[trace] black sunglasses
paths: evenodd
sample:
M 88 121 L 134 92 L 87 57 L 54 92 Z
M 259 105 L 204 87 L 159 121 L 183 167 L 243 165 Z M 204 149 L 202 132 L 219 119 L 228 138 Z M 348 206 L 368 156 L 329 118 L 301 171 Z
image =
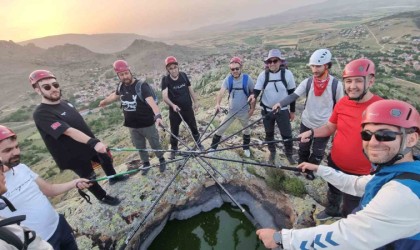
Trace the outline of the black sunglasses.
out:
M 372 132 L 368 130 L 365 130 L 361 132 L 361 136 L 363 141 L 370 141 L 373 135 L 374 135 L 376 140 L 380 142 L 386 142 L 393 141 L 395 140 L 397 135 L 402 135 L 402 133 L 400 132 L 396 132 L 388 130 L 379 130 L 375 132 Z
M 268 63 L 266 64 L 270 64 L 274 63 L 275 64 L 279 62 L 279 60 L 277 59 L 273 59 L 275 60 L 269 60 L 265 61 Z
M 238 67 L 234 68 L 230 68 L 230 69 L 232 72 L 235 71 L 239 71 L 241 69 Z
M 46 84 L 41 86 L 44 90 L 48 91 L 51 90 L 52 86 L 53 87 L 56 89 L 60 88 L 59 87 L 59 83 L 55 82 L 51 84 L 52 85 Z
M 4 173 L 4 165 L 2 161 L 0 159 L 0 171 Z

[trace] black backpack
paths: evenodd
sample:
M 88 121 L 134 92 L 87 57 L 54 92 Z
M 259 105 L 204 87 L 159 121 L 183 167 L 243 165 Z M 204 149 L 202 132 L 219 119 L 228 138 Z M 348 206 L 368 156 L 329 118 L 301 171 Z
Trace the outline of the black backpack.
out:
M 267 68 L 265 71 L 265 78 L 263 86 L 262 91 L 260 98 L 260 102 L 261 102 L 264 91 L 266 87 L 269 82 L 278 82 L 278 80 L 270 80 L 269 78 L 270 72 Z M 288 84 L 285 77 L 285 73 L 287 68 L 285 67 L 281 67 L 280 70 L 280 77 L 281 77 L 280 81 L 282 82 L 286 89 L 287 90 L 287 84 Z M 278 86 L 274 85 L 276 89 L 277 93 L 278 91 L 277 87 Z
M 144 98 L 141 91 L 141 88 L 143 84 L 146 84 L 149 88 L 152 94 L 152 96 L 156 104 L 159 102 L 156 94 L 152 87 L 150 87 L 150 85 L 145 82 L 141 82 L 140 80 L 136 80 L 139 81 L 136 83 L 135 90 L 137 95 L 142 102 L 148 104 Z M 120 94 L 122 83 L 123 82 L 120 82 L 118 86 L 118 91 Z
M 332 83 L 332 92 L 333 108 L 335 107 L 336 103 L 336 93 L 337 89 L 338 81 L 334 76 Z M 313 78 L 314 77 L 309 77 L 307 82 L 306 89 L 306 99 L 304 105 L 304 109 L 306 106 L 306 104 L 308 97 L 309 92 L 312 84 Z
M 12 245 L 20 250 L 27 250 L 28 246 L 36 237 L 35 231 L 29 230 L 25 228 L 21 228 L 24 234 L 24 239 L 23 243 L 22 240 L 12 232 L 6 228 L 6 226 L 14 224 L 20 225 L 20 221 L 21 222 L 26 219 L 26 215 L 20 215 L 4 219 L 0 221 L 0 240 L 2 240 L 10 245 Z M 0 195 L 0 199 L 4 201 L 6 205 L 12 212 L 17 211 L 11 202 L 6 198 Z
M 187 85 L 187 76 L 185 72 L 181 72 L 180 70 L 179 74 L 179 78 L 180 76 L 185 82 Z M 172 92 L 170 88 L 169 89 L 168 79 L 170 76 L 168 73 L 165 77 L 164 75 L 164 81 L 166 82 L 168 90 L 168 92 Z M 190 95 L 189 91 L 188 92 Z

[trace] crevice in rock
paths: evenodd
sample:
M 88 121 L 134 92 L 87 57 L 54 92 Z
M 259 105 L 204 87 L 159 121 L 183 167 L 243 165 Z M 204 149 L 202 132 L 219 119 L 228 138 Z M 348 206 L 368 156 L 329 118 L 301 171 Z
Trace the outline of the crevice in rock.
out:
M 203 212 L 207 212 L 213 209 L 221 207 L 225 203 L 230 203 L 235 206 L 228 196 L 216 184 L 198 189 L 184 204 L 172 204 L 166 203 L 159 205 L 156 209 L 150 216 L 144 226 L 137 232 L 128 245 L 129 249 L 147 249 L 153 241 L 166 225 L 167 221 L 175 219 L 180 220 L 184 220 L 190 218 Z M 233 182 L 223 185 L 235 199 L 239 203 L 244 206 L 248 207 L 251 214 L 263 227 L 291 227 L 295 217 L 292 209 L 286 205 L 279 203 L 279 199 L 272 199 L 271 194 L 267 194 L 267 192 L 257 185 L 248 185 L 246 186 Z M 287 197 L 282 195 L 282 199 L 287 203 Z

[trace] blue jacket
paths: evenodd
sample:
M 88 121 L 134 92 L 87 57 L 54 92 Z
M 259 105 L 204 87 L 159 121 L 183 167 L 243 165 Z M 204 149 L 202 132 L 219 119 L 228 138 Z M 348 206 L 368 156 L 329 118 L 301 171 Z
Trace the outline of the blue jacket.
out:
M 420 182 L 415 180 L 407 179 L 393 179 L 396 177 L 404 173 L 411 173 L 420 174 L 420 160 L 416 157 L 414 162 L 406 162 L 387 167 L 383 167 L 378 173 L 376 173 L 372 180 L 367 184 L 364 196 L 362 198 L 359 207 L 354 210 L 353 213 L 357 212 L 368 204 L 381 188 L 385 184 L 392 180 L 397 181 L 411 189 L 411 191 L 417 195 L 420 199 Z M 420 232 L 415 235 L 411 237 L 397 240 L 386 245 L 378 249 L 399 249 L 403 250 L 412 249 L 420 249 Z M 402 208 L 400 212 L 404 212 L 404 208 Z

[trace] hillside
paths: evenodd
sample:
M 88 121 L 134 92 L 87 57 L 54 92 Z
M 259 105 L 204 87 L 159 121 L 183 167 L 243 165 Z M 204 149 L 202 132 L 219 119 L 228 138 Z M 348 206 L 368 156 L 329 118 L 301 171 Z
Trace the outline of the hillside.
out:
M 109 33 L 107 34 L 65 34 L 38 38 L 20 42 L 17 44 L 24 45 L 32 43 L 41 48 L 47 49 L 58 45 L 71 44 L 75 44 L 87 48 L 87 49 L 97 53 L 114 53 L 122 50 L 129 46 L 134 40 L 138 39 L 153 40 L 152 38 L 140 35 L 135 34 L 123 33 Z
M 331 23 L 342 21 L 357 22 L 364 19 L 375 19 L 379 16 L 387 16 L 400 12 L 416 10 L 420 10 L 420 2 L 415 0 L 403 0 L 399 1 L 387 0 L 383 1 L 379 0 L 363 1 L 365 0 L 342 0 L 338 1 L 328 0 L 322 3 L 309 5 L 284 11 L 281 8 L 281 3 L 277 3 L 273 4 L 273 8 L 278 8 L 280 13 L 275 15 L 251 19 L 245 21 L 222 23 L 210 25 L 186 32 L 177 32 L 164 38 L 169 41 L 184 44 L 190 44 L 190 39 L 194 40 L 198 37 L 207 39 L 224 34 L 229 37 L 232 33 L 243 32 L 249 34 L 258 35 L 254 33 L 256 32 L 269 29 L 288 28 L 299 26 L 300 23 L 305 23 L 314 24 L 313 21 L 322 20 Z M 315 28 L 314 31 L 320 31 Z M 273 35 L 277 32 L 273 32 Z

